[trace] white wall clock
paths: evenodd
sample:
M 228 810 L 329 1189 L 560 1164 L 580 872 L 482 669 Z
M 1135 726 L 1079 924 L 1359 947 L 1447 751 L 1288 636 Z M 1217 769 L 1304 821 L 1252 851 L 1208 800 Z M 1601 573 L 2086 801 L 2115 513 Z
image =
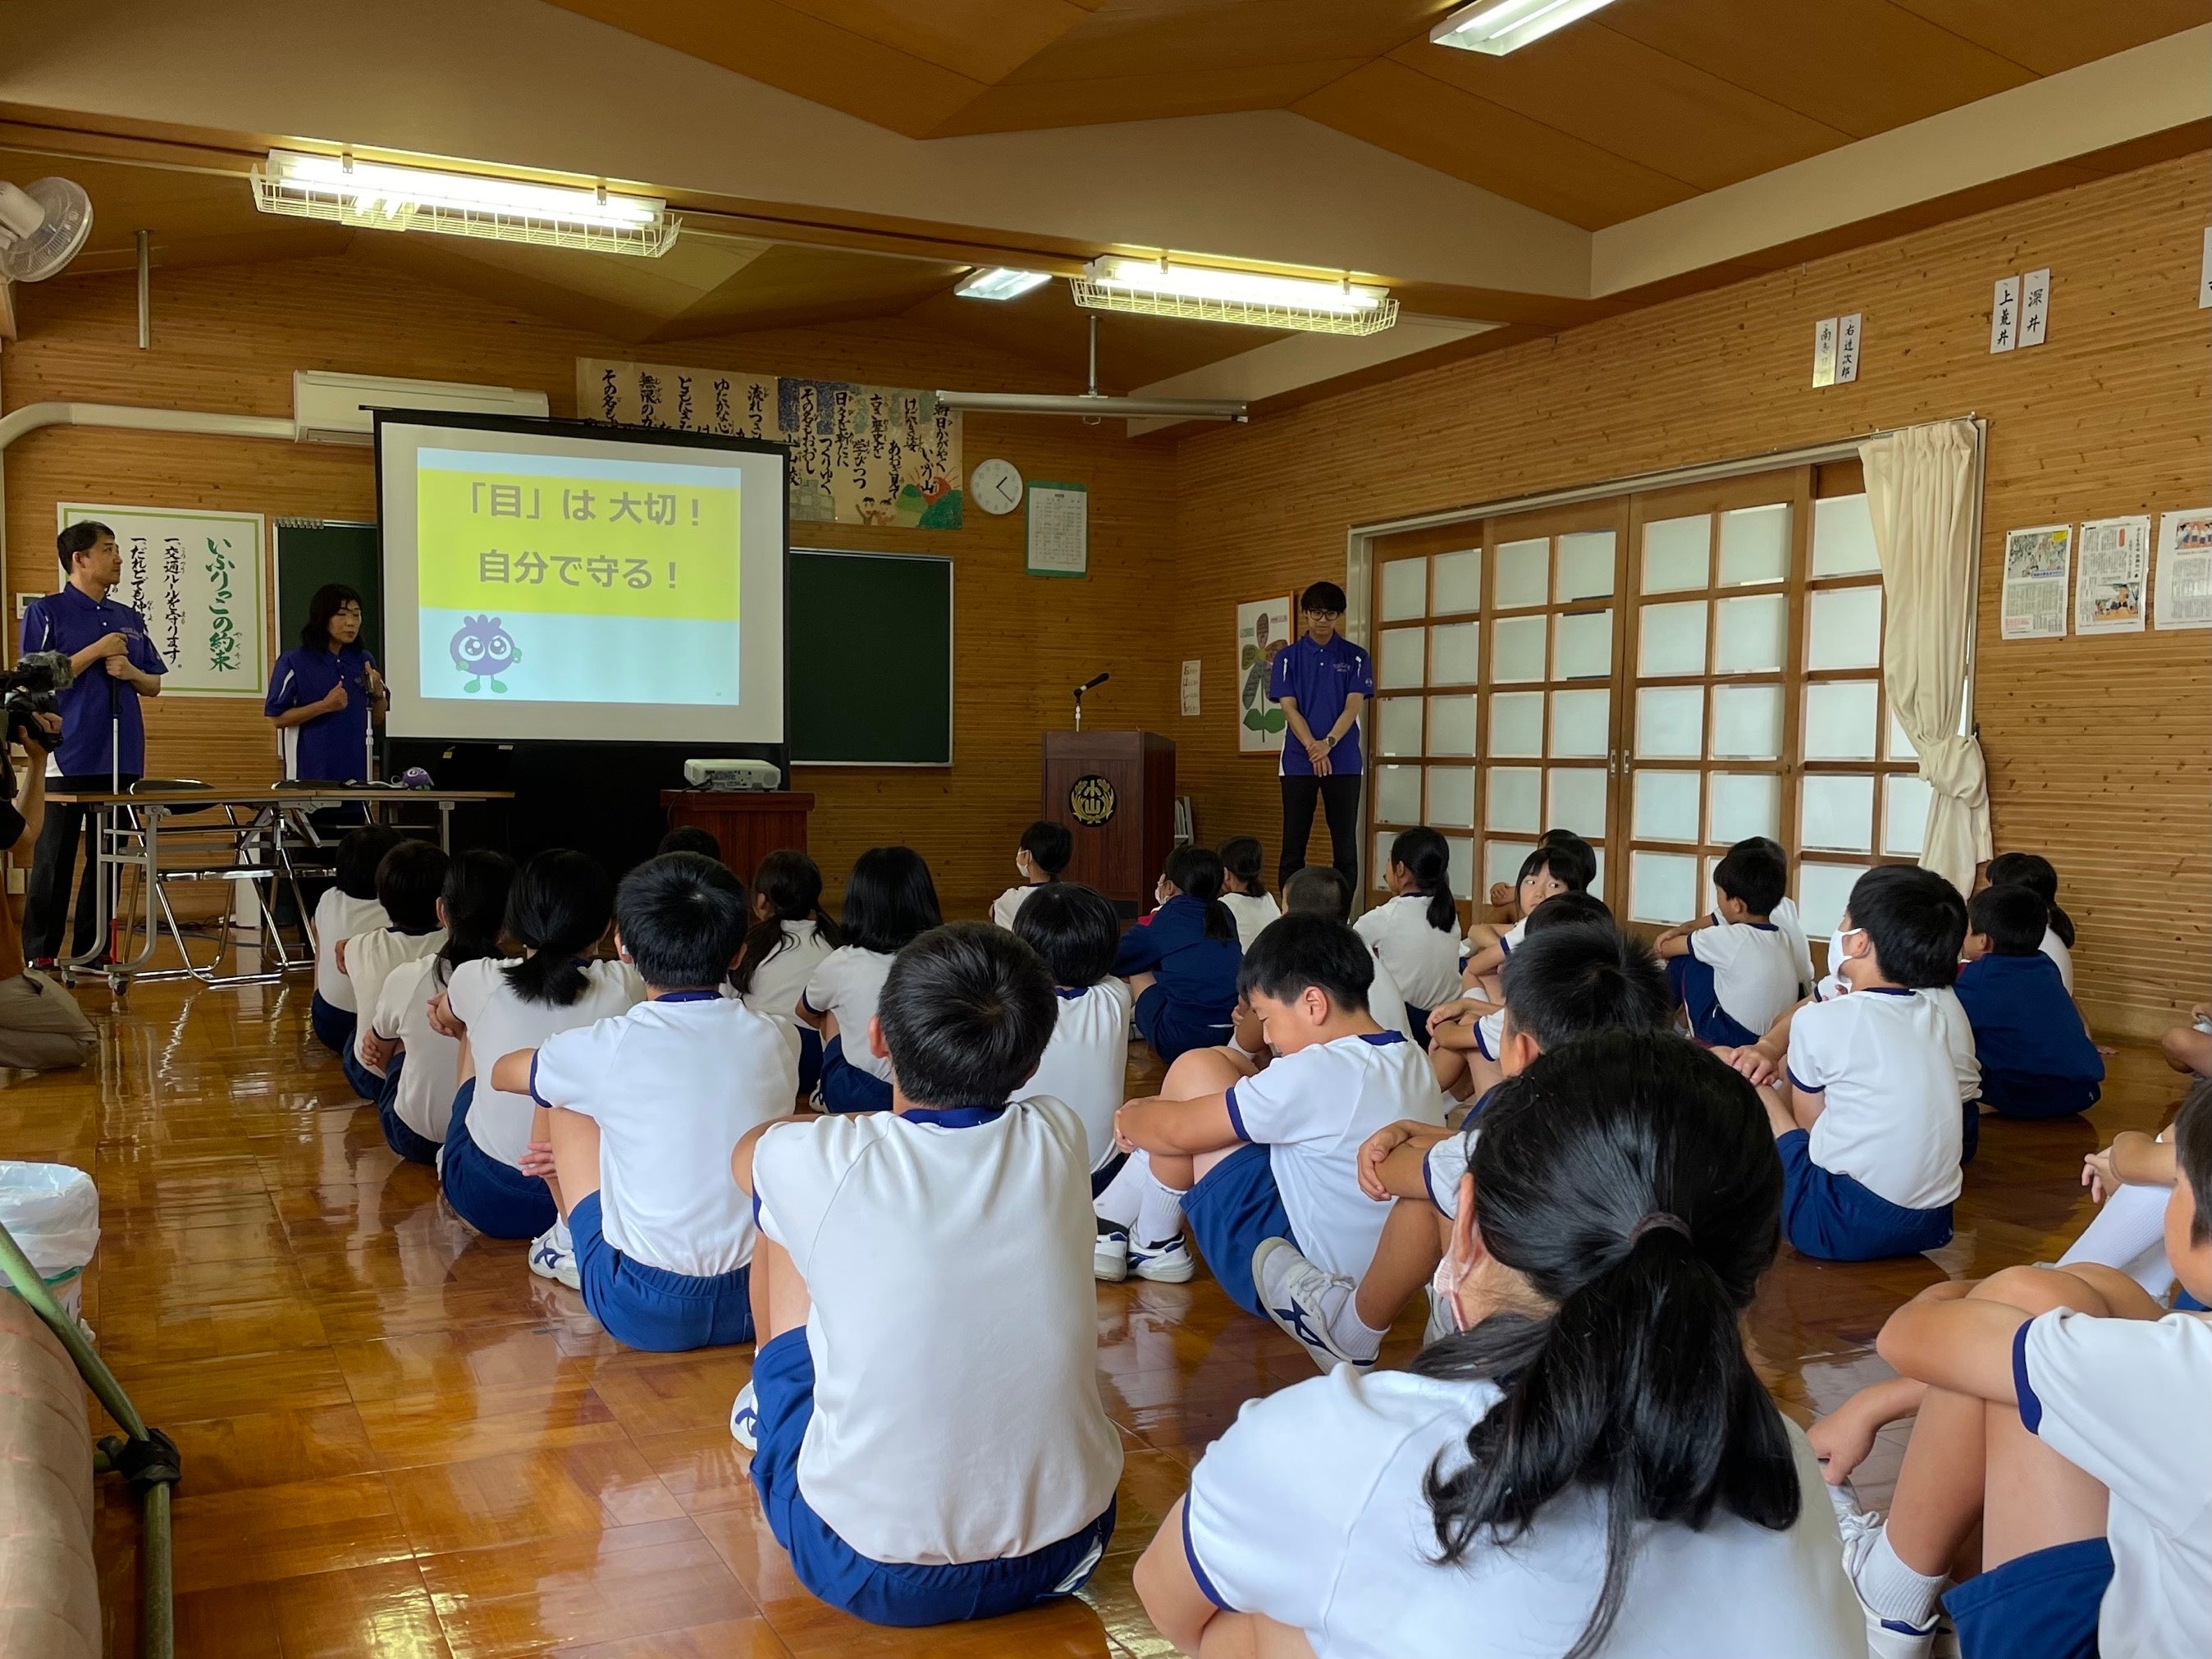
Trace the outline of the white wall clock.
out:
M 970 476 L 970 495 L 985 512 L 996 515 L 1007 514 L 1021 503 L 1024 491 L 1024 479 L 1016 466 L 1008 460 L 994 458 L 983 460 L 976 465 Z

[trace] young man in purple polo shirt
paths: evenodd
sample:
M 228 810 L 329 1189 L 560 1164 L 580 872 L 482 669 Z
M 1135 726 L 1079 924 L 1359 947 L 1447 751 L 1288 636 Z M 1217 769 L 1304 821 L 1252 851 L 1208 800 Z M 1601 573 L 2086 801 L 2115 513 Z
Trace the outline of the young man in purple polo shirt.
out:
M 107 598 L 122 576 L 122 556 L 109 527 L 85 520 L 62 530 L 56 543 L 65 585 L 28 605 L 22 622 L 21 652 L 58 650 L 70 657 L 74 679 L 58 696 L 64 723 L 60 744 L 47 760 L 47 787 L 54 791 L 107 790 L 117 775 L 125 787 L 143 775 L 144 734 L 140 698 L 158 696 L 167 666 L 155 651 L 143 618 L 134 609 Z M 97 919 L 95 850 L 92 843 L 92 815 L 83 808 L 56 804 L 46 811 L 26 894 L 22 946 L 35 965 L 50 965 L 60 947 L 77 840 L 85 839 L 85 869 L 79 886 L 72 951 L 82 956 L 94 944 Z
M 1374 689 L 1370 654 L 1337 633 L 1347 601 L 1341 587 L 1325 580 L 1308 586 L 1300 600 L 1306 633 L 1276 653 L 1270 665 L 1268 696 L 1285 711 L 1288 728 L 1280 767 L 1284 819 L 1279 872 L 1282 882 L 1304 866 L 1316 801 L 1324 810 L 1331 842 L 1331 861 L 1352 892 L 1358 891 L 1358 807 L 1363 758 L 1358 719 Z

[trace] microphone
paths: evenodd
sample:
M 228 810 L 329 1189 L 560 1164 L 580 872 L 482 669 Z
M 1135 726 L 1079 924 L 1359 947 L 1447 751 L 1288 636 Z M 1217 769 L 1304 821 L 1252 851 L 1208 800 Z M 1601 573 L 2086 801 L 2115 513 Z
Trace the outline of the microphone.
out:
M 1110 672 L 1102 672 L 1075 689 L 1078 696 L 1107 682 L 1110 678 Z

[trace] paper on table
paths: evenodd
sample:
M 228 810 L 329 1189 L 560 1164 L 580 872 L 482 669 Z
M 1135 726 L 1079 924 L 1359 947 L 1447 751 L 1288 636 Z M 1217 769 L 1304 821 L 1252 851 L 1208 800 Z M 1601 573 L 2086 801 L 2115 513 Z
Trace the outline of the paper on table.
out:
M 2161 516 L 2159 543 L 2155 624 L 2160 629 L 2212 627 L 2212 507 L 2167 513 Z
M 2143 631 L 2148 605 L 2149 551 L 2149 518 L 2146 514 L 2085 522 L 2081 527 L 2075 599 L 2075 632 L 2081 635 Z
M 2072 538 L 2070 526 L 2057 526 L 2008 532 L 2006 537 L 2000 637 L 2006 639 L 2058 638 L 2067 634 L 2066 606 Z

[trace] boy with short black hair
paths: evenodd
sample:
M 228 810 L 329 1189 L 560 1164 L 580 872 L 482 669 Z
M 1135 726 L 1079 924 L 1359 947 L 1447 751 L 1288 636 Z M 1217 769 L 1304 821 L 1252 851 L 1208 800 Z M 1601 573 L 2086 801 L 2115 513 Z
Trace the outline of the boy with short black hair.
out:
M 2052 959 L 2040 947 L 2048 923 L 2048 906 L 2038 894 L 2023 886 L 2008 884 L 1987 887 L 1970 902 L 1965 963 L 1957 975 L 1956 993 L 1972 1026 L 1981 1070 L 1980 1099 L 2000 1115 L 2024 1119 L 2055 1118 L 2084 1112 L 2100 1099 L 2105 1066 Z
M 746 1341 L 753 1337 L 750 1267 L 757 1244 L 752 1212 L 726 1173 L 738 1141 L 750 1128 L 787 1115 L 796 1091 L 796 1056 L 778 1024 L 720 990 L 750 924 L 744 886 L 726 866 L 696 853 L 662 854 L 631 871 L 616 891 L 617 949 L 645 982 L 647 999 L 624 1013 L 556 1034 L 538 1048 L 506 1054 L 490 1069 L 493 1088 L 528 1095 L 544 1109 L 552 1170 L 549 1184 L 571 1236 L 576 1272 L 586 1305 L 616 1339 L 634 1348 L 672 1352 Z
M 1282 903 L 1285 913 L 1316 913 L 1348 923 L 1351 920 L 1351 894 L 1340 874 L 1329 866 L 1308 866 L 1293 874 L 1282 888 Z M 1368 992 L 1369 1013 L 1382 1029 L 1410 1036 L 1404 996 L 1389 968 L 1370 945 L 1375 970 Z
M 1018 1091 L 1024 1097 L 1046 1095 L 1073 1108 L 1084 1122 L 1093 1195 L 1103 1190 L 1124 1162 L 1114 1139 L 1113 1117 L 1125 1097 L 1132 1001 L 1127 982 L 1113 974 L 1121 926 L 1110 902 L 1090 887 L 1057 881 L 1030 889 L 1011 931 L 1039 954 L 1054 981 L 1056 1018 L 1053 1033 L 1034 1073 Z
M 915 1626 L 994 1616 L 1074 1591 L 1097 1565 L 1112 1534 L 1122 1448 L 1098 1396 L 1095 1298 L 1088 1287 L 1085 1136 L 1074 1110 L 1056 1100 L 1007 1101 L 1035 1070 L 1055 1026 L 1052 978 L 1028 944 L 987 923 L 953 923 L 925 933 L 897 953 L 863 1038 L 891 1062 L 892 1110 L 773 1123 L 747 1135 L 729 1166 L 753 1201 L 761 1234 L 752 1286 L 761 1346 L 732 1414 L 732 1435 L 755 1450 L 751 1469 L 769 1523 L 801 1583 L 823 1601 L 876 1624 Z
M 380 824 L 357 826 L 339 839 L 334 856 L 334 882 L 319 897 L 313 912 L 312 932 L 316 949 L 314 981 L 310 1006 L 311 1025 L 316 1038 L 334 1054 L 343 1056 L 351 1050 L 358 1011 L 352 987 L 339 965 L 340 946 L 349 939 L 391 923 L 377 897 L 376 877 L 383 858 L 403 840 L 398 830 Z
M 1030 896 L 1042 886 L 1058 882 L 1073 854 L 1073 833 L 1063 824 L 1048 819 L 1033 822 L 1020 836 L 1015 863 L 1022 884 L 1006 890 L 993 903 L 990 920 L 999 927 L 1012 931 L 1016 918 Z
M 1738 1047 L 1755 1042 L 1802 995 L 1794 951 L 1771 914 L 1785 898 L 1787 864 L 1764 842 L 1738 842 L 1714 867 L 1711 878 L 1717 904 L 1711 914 L 1661 933 L 1655 943 L 1693 1037 L 1709 1046 Z
M 719 862 L 722 857 L 720 841 L 712 832 L 696 825 L 680 825 L 668 830 L 662 837 L 656 848 L 655 857 L 679 852 L 695 854 Z
M 404 839 L 386 854 L 376 868 L 376 897 L 388 925 L 368 929 L 338 944 L 335 963 L 359 1007 L 372 1018 L 356 1019 L 355 1033 L 340 1059 L 348 1080 L 364 1100 L 380 1101 L 386 1084 L 386 1068 L 396 1050 L 396 1043 L 376 1036 L 372 1018 L 386 979 L 398 966 L 436 953 L 447 938 L 437 908 L 451 860 L 441 848 L 428 842 Z

